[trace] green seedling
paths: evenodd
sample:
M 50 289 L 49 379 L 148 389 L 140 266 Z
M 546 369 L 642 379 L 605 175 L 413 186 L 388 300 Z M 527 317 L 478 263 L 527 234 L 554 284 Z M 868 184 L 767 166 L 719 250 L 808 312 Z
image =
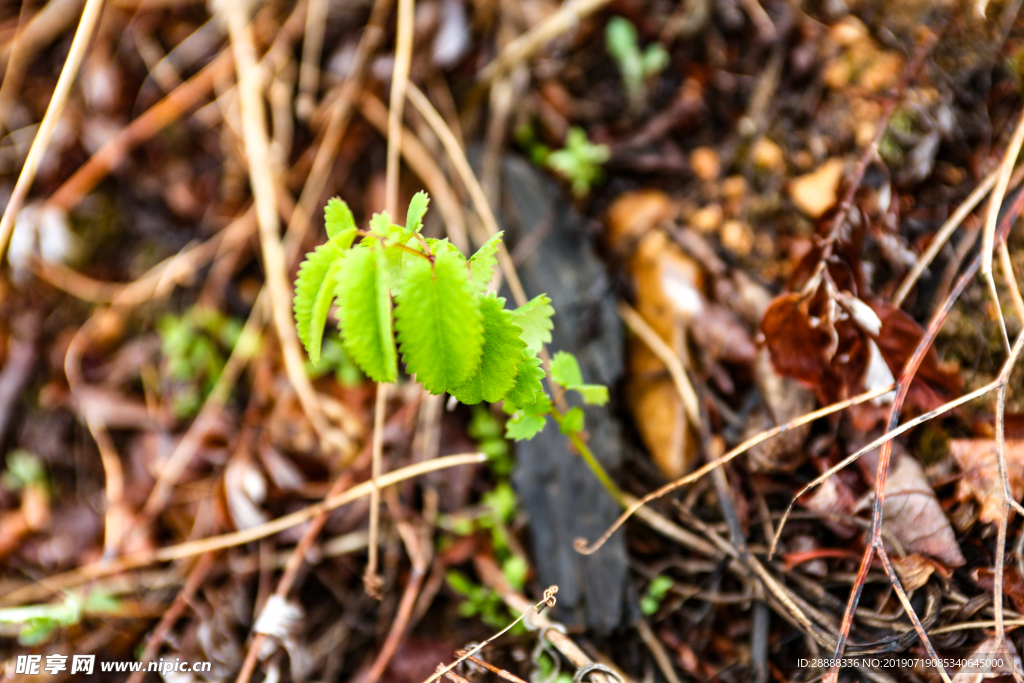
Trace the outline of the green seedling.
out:
M 549 152 L 544 158 L 544 165 L 561 175 L 570 182 L 573 194 L 579 199 L 588 195 L 593 184 L 601 180 L 603 173 L 602 165 L 610 159 L 610 151 L 607 145 L 590 143 L 583 128 L 573 127 L 568 132 L 564 149 Z
M 675 583 L 670 577 L 663 575 L 658 575 L 651 580 L 647 587 L 645 594 L 640 602 L 641 611 L 648 616 L 655 614 L 659 609 L 664 599 Z
M 49 483 L 45 468 L 39 457 L 23 449 L 15 449 L 7 455 L 7 468 L 0 477 L 0 482 L 7 489 L 11 491 L 17 491 L 28 488 L 34 487 L 45 493 L 49 492 Z
M 630 21 L 622 17 L 613 17 L 606 27 L 606 46 L 609 54 L 615 61 L 623 78 L 623 85 L 630 103 L 630 109 L 634 114 L 642 110 L 647 96 L 647 82 L 665 69 L 669 62 L 669 55 L 660 44 L 654 43 L 642 51 L 639 46 L 636 28 Z
M 546 416 L 551 415 L 561 426 L 563 419 L 542 388 L 545 375 L 538 352 L 551 338 L 553 308 L 544 294 L 517 308 L 505 309 L 505 299 L 488 292 L 502 235 L 495 235 L 469 259 L 447 241 L 422 237 L 420 230 L 429 199 L 422 191 L 411 200 L 405 226 L 396 225 L 386 212 L 372 216 L 369 230 L 358 229 L 347 205 L 335 197 L 324 210 L 329 241 L 309 254 L 299 269 L 294 304 L 297 332 L 314 366 L 319 366 L 327 314 L 333 302 L 337 307 L 342 345 L 349 358 L 374 382 L 396 382 L 399 354 L 407 369 L 430 394 L 448 393 L 466 405 L 500 401 L 511 416 L 506 436 L 517 439 L 530 438 L 543 427 Z M 553 381 L 580 394 L 585 403 L 607 402 L 607 389 L 583 383 L 578 364 L 570 353 L 558 353 L 552 363 Z M 570 426 L 582 430 L 582 420 L 572 416 Z
M 94 591 L 88 594 L 84 600 L 74 593 L 68 593 L 63 602 L 53 604 L 21 606 L 0 609 L 0 624 L 13 625 L 19 629 L 18 640 L 21 645 L 29 647 L 46 642 L 58 628 L 69 626 L 79 623 L 83 616 L 116 614 L 121 606 L 114 597 L 102 592 Z
M 491 473 L 497 477 L 506 477 L 511 474 L 514 466 L 508 441 L 503 437 L 503 425 L 491 412 L 482 406 L 473 406 L 472 416 L 467 427 L 467 435 L 477 443 L 478 450 L 490 456 L 488 461 Z
M 579 407 L 563 413 L 553 404 L 541 383 L 547 378 L 538 353 L 552 338 L 554 308 L 544 294 L 515 309 L 505 309 L 505 300 L 489 292 L 502 235 L 495 235 L 469 259 L 446 240 L 425 238 L 420 232 L 429 199 L 422 191 L 411 200 L 405 226 L 396 225 L 387 213 L 374 214 L 367 230 L 358 228 L 347 205 L 335 197 L 324 210 L 328 241 L 306 256 L 295 284 L 294 310 L 297 332 L 315 368 L 327 357 L 323 337 L 330 306 L 336 305 L 343 349 L 352 362 L 374 382 L 395 382 L 399 376 L 399 356 L 408 372 L 431 394 L 448 393 L 465 405 L 500 402 L 507 415 L 506 437 L 518 440 L 533 438 L 552 418 L 611 494 L 619 499 L 618 491 L 583 439 L 584 413 Z M 529 568 L 525 559 L 511 552 L 506 526 L 515 516 L 517 499 L 505 481 L 483 497 L 483 512 L 474 518 L 451 516 L 443 525 L 458 534 L 489 530 L 495 553 L 511 586 L 521 591 Z M 493 627 L 505 624 L 508 617 L 498 596 L 455 571 L 448 573 L 448 584 L 467 599 L 460 608 L 464 616 L 478 615 Z M 576 393 L 583 404 L 604 404 L 609 399 L 606 387 L 584 383 L 578 362 L 570 353 L 558 352 L 550 362 L 552 387 Z M 500 433 L 484 410 L 474 415 L 475 438 L 487 442 L 494 453 L 507 458 L 507 450 L 495 445 Z
M 162 367 L 165 380 L 171 386 L 172 410 L 177 418 L 188 418 L 196 413 L 218 379 L 226 361 L 226 355 L 233 349 L 241 334 L 242 326 L 240 321 L 227 317 L 213 309 L 195 306 L 181 316 L 167 315 L 161 318 L 157 325 L 164 362 Z

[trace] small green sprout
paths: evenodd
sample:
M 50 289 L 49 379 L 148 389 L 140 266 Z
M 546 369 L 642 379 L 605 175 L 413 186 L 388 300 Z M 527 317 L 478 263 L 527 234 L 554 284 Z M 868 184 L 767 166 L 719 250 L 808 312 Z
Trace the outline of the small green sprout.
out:
M 648 616 L 655 614 L 659 609 L 664 599 L 675 583 L 670 577 L 663 575 L 659 575 L 654 577 L 648 585 L 645 594 L 640 602 L 641 611 Z
M 164 359 L 163 372 L 166 381 L 171 385 L 172 411 L 178 418 L 188 418 L 197 412 L 203 400 L 212 389 L 224 367 L 226 356 L 237 343 L 242 331 L 242 324 L 239 320 L 227 317 L 214 309 L 198 306 L 194 306 L 181 316 L 164 315 L 157 324 L 157 331 L 161 340 L 161 351 Z
M 492 473 L 498 477 L 506 477 L 511 474 L 514 464 L 508 442 L 503 436 L 503 426 L 487 408 L 478 405 L 473 407 L 471 418 L 467 428 L 467 435 L 477 443 L 478 449 L 489 456 L 488 464 Z
M 117 614 L 121 604 L 111 595 L 94 590 L 84 599 L 73 593 L 68 593 L 64 601 L 60 603 L 4 608 L 0 608 L 0 624 L 10 624 L 20 627 L 18 638 L 20 645 L 28 647 L 38 645 L 48 640 L 56 629 L 79 623 L 84 615 L 104 615 Z
M 659 43 L 653 43 L 644 51 L 640 51 L 636 29 L 630 21 L 621 17 L 615 17 L 609 21 L 606 30 L 606 44 L 608 52 L 616 62 L 621 73 L 625 90 L 629 99 L 631 112 L 636 113 L 642 109 L 646 99 L 648 80 L 665 69 L 669 62 L 669 55 Z
M 603 177 L 602 165 L 610 159 L 610 151 L 607 145 L 591 143 L 583 129 L 575 126 L 568 131 L 565 149 L 550 152 L 545 159 L 545 165 L 569 180 L 574 196 L 581 198 L 588 195 L 592 186 Z
M 0 477 L 0 481 L 7 490 L 16 491 L 31 487 L 38 487 L 41 491 L 48 492 L 49 488 L 48 479 L 44 465 L 39 457 L 23 449 L 16 449 L 7 455 L 7 468 Z

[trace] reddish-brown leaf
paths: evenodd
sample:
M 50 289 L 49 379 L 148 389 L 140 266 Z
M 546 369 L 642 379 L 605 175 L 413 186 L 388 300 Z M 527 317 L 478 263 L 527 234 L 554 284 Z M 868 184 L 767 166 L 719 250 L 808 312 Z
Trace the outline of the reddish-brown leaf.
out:
M 924 331 L 913 318 L 901 310 L 881 301 L 868 302 L 882 321 L 881 331 L 875 340 L 880 352 L 897 380 L 924 335 Z M 906 399 L 906 404 L 924 411 L 933 409 L 955 397 L 963 387 L 963 381 L 958 372 L 942 365 L 934 348 L 929 348 L 916 374 Z
M 765 313 L 761 326 L 773 366 L 780 375 L 794 378 L 816 390 L 827 381 L 834 381 L 828 360 L 824 356 L 824 352 L 831 344 L 831 336 L 826 330 L 812 325 L 808 311 L 808 300 L 795 293 L 777 296 Z
M 995 523 L 1003 513 L 1001 495 L 1002 484 L 999 474 L 995 440 L 991 439 L 954 439 L 949 442 L 950 451 L 963 474 L 957 486 L 957 499 L 962 501 L 974 498 L 979 506 L 978 520 L 985 523 Z M 1012 439 L 1005 442 L 1005 452 L 1007 471 L 1011 494 L 1019 501 L 1024 494 L 1024 440 Z

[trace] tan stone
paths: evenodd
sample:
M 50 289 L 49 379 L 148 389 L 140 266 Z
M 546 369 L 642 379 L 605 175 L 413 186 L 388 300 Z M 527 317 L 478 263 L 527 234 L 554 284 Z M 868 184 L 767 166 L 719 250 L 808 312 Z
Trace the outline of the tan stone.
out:
M 791 199 L 796 207 L 803 213 L 811 218 L 818 218 L 835 204 L 838 186 L 844 172 L 844 162 L 838 158 L 831 158 L 812 172 L 799 176 L 791 181 L 788 191 Z
M 752 161 L 757 168 L 775 173 L 783 172 L 785 168 L 785 160 L 783 151 L 778 145 L 766 137 L 762 137 L 756 142 L 751 151 Z
M 712 181 L 718 178 L 721 171 L 720 162 L 720 158 L 716 150 L 710 147 L 700 147 L 691 151 L 690 160 L 691 167 L 696 176 L 702 180 L 708 181 Z

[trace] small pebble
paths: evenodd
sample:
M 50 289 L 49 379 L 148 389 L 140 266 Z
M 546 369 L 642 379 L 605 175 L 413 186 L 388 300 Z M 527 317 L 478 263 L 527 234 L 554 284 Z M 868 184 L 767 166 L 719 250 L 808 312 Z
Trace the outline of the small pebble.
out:
M 752 159 L 754 164 L 757 168 L 775 173 L 783 172 L 785 168 L 785 162 L 784 155 L 781 148 L 768 138 L 762 137 L 755 144 L 752 150 Z
M 720 237 L 723 246 L 738 256 L 745 256 L 749 254 L 753 248 L 754 240 L 751 229 L 744 222 L 737 220 L 727 220 L 722 226 Z
M 722 207 L 718 204 L 711 204 L 694 211 L 689 218 L 689 224 L 695 229 L 704 233 L 715 232 L 722 223 L 723 215 Z
M 718 153 L 713 149 L 709 147 L 699 147 L 692 151 L 690 157 L 690 163 L 693 171 L 697 177 L 705 181 L 712 181 L 718 178 L 721 170 L 720 165 L 720 159 Z

